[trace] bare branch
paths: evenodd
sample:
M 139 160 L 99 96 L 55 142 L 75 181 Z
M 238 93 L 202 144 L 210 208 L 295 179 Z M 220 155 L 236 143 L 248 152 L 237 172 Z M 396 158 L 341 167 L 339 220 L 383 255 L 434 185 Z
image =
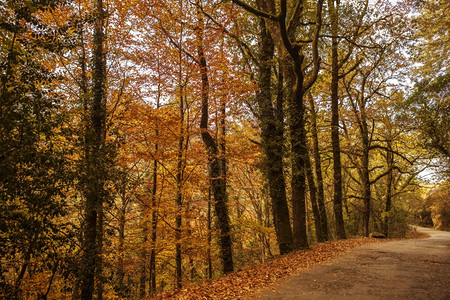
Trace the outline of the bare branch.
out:
M 238 5 L 247 11 L 257 16 L 261 17 L 274 21 L 279 21 L 280 17 L 279 15 L 277 16 L 257 9 L 251 6 L 240 0 L 232 0 L 232 2 Z

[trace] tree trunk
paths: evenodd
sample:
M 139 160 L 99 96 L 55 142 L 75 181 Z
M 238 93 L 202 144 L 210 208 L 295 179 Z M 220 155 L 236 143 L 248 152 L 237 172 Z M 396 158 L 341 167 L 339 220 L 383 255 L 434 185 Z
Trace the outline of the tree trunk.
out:
M 95 279 L 101 269 L 101 251 L 99 242 L 101 242 L 102 228 L 98 222 L 102 222 L 102 206 L 105 195 L 104 187 L 106 170 L 105 161 L 106 113 L 105 84 L 105 60 L 103 47 L 104 37 L 104 23 L 103 0 L 95 0 L 95 25 L 93 39 L 93 79 L 92 102 L 89 108 L 90 112 L 90 120 L 86 133 L 86 138 L 87 144 L 85 156 L 85 166 L 86 170 L 85 187 L 85 217 L 83 247 L 83 251 L 80 276 L 82 281 L 81 290 L 81 295 L 82 299 L 88 300 L 93 299 Z
M 148 219 L 148 210 L 146 206 L 147 205 L 143 205 L 142 212 L 143 217 L 142 224 L 142 247 L 140 256 L 141 256 L 140 276 L 139 281 L 139 294 L 141 298 L 146 297 L 146 292 L 147 272 L 147 266 L 148 252 L 147 248 L 148 242 L 148 235 L 149 231 L 148 222 L 147 217 Z
M 322 240 L 323 235 L 320 217 L 319 210 L 317 203 L 317 191 L 311 166 L 311 163 L 309 155 L 306 158 L 306 175 L 307 177 L 309 190 L 311 206 L 313 211 L 314 220 L 316 237 L 318 242 L 322 242 L 325 240 Z
M 304 71 L 302 65 L 305 56 L 301 52 L 302 48 L 296 42 L 302 17 L 304 5 L 299 2 L 295 5 L 289 5 L 290 12 L 288 16 L 288 0 L 275 0 L 257 1 L 258 9 L 252 7 L 240 0 L 232 0 L 251 13 L 266 18 L 267 23 L 273 39 L 277 41 L 277 45 L 281 58 L 289 94 L 287 97 L 288 101 L 288 126 L 290 134 L 292 178 L 291 180 L 293 215 L 293 245 L 294 249 L 308 248 L 306 227 L 305 196 L 306 191 L 305 172 L 305 158 L 307 154 L 303 98 L 304 94 L 313 84 L 316 80 L 320 67 L 319 47 L 318 46 L 322 24 L 322 14 L 323 0 L 317 1 L 314 21 L 315 27 L 312 42 L 312 63 L 313 67 L 308 80 L 304 83 Z
M 362 154 L 360 160 L 360 172 L 362 195 L 364 205 L 363 214 L 363 232 L 364 236 L 368 237 L 370 232 L 369 231 L 371 207 L 371 185 L 370 181 L 369 158 L 370 144 L 367 120 L 364 107 L 361 105 L 360 120 L 360 129 L 362 149 Z
M 217 154 L 219 154 L 217 141 L 212 137 L 208 130 L 208 116 L 209 84 L 207 65 L 206 59 L 203 48 L 203 39 L 204 25 L 201 11 L 198 11 L 198 17 L 199 25 L 196 31 L 197 39 L 198 60 L 200 69 L 202 86 L 201 84 L 202 108 L 200 126 L 202 139 L 206 147 L 208 153 L 209 167 L 209 175 L 211 179 L 211 184 L 215 211 L 218 221 L 217 223 L 220 231 L 219 243 L 220 247 L 220 254 L 223 265 L 223 271 L 225 274 L 234 271 L 232 256 L 232 251 L 231 228 L 228 214 L 226 185 L 224 175 L 222 172 L 221 161 Z
M 153 167 L 153 174 L 152 179 L 153 177 L 152 194 L 152 215 L 151 238 L 151 250 L 150 254 L 149 277 L 149 290 L 150 294 L 156 293 L 156 251 L 155 246 L 156 248 L 157 234 L 157 224 L 158 220 L 157 215 L 156 190 L 157 184 L 157 162 L 155 159 Z M 155 147 L 157 152 L 158 145 L 156 143 Z
M 290 136 L 292 177 L 291 182 L 293 217 L 293 243 L 294 249 L 301 249 L 309 247 L 307 239 L 305 198 L 306 194 L 306 178 L 305 174 L 306 160 L 308 153 L 306 144 L 307 140 L 305 126 L 305 119 L 304 94 L 313 84 L 316 80 L 320 67 L 319 46 L 318 46 L 322 22 L 322 14 L 323 0 L 317 1 L 314 21 L 315 25 L 314 34 L 311 47 L 313 68 L 308 79 L 305 82 L 305 70 L 302 66 L 305 58 L 300 46 L 296 42 L 296 31 L 301 24 L 302 5 L 294 6 L 292 13 L 288 20 L 287 7 L 287 0 L 280 0 L 280 10 L 278 18 L 278 24 L 282 41 L 288 55 L 285 60 L 285 75 L 289 89 L 293 92 L 288 97 L 288 125 Z
M 364 236 L 368 237 L 370 232 L 370 221 L 371 199 L 371 188 L 369 176 L 368 160 L 369 160 L 368 156 L 368 152 L 364 151 L 364 153 L 361 159 L 362 170 L 361 171 L 362 175 L 361 179 L 362 189 L 362 196 L 364 204 L 363 215 L 363 232 Z
M 176 288 L 182 288 L 182 265 L 181 246 L 181 242 L 182 212 L 183 198 L 182 194 L 183 180 L 183 167 L 184 163 L 183 160 L 184 144 L 185 140 L 184 137 L 185 133 L 184 126 L 184 121 L 185 117 L 184 106 L 183 90 L 180 82 L 180 86 L 179 109 L 180 119 L 179 144 L 177 161 L 177 165 L 176 180 L 177 186 L 176 205 L 177 207 L 175 224 L 176 222 L 175 232 L 176 252 L 175 256 L 176 266 Z M 181 70 L 180 72 L 180 79 L 181 81 Z
M 96 271 L 97 281 L 96 288 L 97 300 L 102 300 L 103 298 L 103 292 L 104 288 L 103 285 L 105 278 L 104 280 L 103 273 L 103 252 L 102 254 L 103 245 L 104 233 L 103 235 L 104 230 L 103 229 L 104 220 L 103 204 L 103 200 L 102 203 L 99 203 L 100 207 L 98 211 L 98 218 L 97 222 L 98 222 L 97 226 L 98 230 L 97 237 L 97 245 L 99 258 L 97 262 Z
M 117 287 L 119 292 L 118 294 L 123 297 L 125 297 L 124 292 L 125 288 L 124 283 L 124 266 L 125 256 L 124 249 L 125 229 L 125 225 L 126 221 L 125 216 L 125 210 L 121 210 L 123 211 L 120 211 L 119 220 L 119 234 L 118 257 L 118 268 L 117 273 L 118 279 Z M 125 195 L 122 196 L 125 197 Z
M 308 154 L 306 146 L 306 135 L 304 117 L 304 110 L 303 95 L 304 97 L 303 82 L 304 78 L 303 71 L 301 66 L 305 56 L 295 53 L 291 53 L 292 60 L 287 69 L 288 73 L 285 75 L 295 74 L 295 84 L 292 93 L 292 97 L 288 97 L 288 106 L 289 110 L 288 117 L 288 126 L 290 134 L 291 156 L 291 165 L 292 173 L 291 184 L 292 196 L 291 196 L 293 211 L 293 243 L 294 249 L 303 249 L 309 247 L 307 239 L 306 222 L 306 203 L 305 199 L 306 193 L 305 159 Z
M 213 275 L 212 264 L 211 250 L 212 246 L 212 228 L 211 207 L 211 183 L 208 189 L 208 201 L 207 222 L 207 227 L 208 233 L 207 237 L 208 247 L 207 252 L 208 272 L 208 279 L 212 279 Z
M 386 157 L 387 167 L 390 171 L 387 176 L 386 179 L 386 191 L 385 210 L 385 214 L 383 222 L 383 232 L 388 239 L 390 236 L 389 228 L 391 205 L 392 207 L 392 197 L 393 175 L 393 170 L 392 170 L 394 163 L 394 156 L 392 152 L 392 148 L 391 141 L 388 141 L 388 150 L 386 153 Z
M 325 200 L 323 178 L 321 167 L 321 159 L 320 154 L 318 134 L 317 125 L 317 116 L 314 103 L 314 100 L 311 95 L 308 98 L 310 103 L 311 125 L 311 131 L 313 142 L 313 153 L 314 157 L 315 169 L 317 184 L 317 199 L 320 219 L 321 233 L 322 234 L 319 240 L 323 242 L 328 240 L 328 224 L 326 211 L 325 204 Z
M 152 214 L 151 221 L 151 249 L 150 253 L 149 276 L 149 293 L 152 294 L 156 293 L 156 253 L 157 229 L 157 225 L 158 221 L 157 214 L 157 205 L 156 196 L 157 188 L 158 166 L 158 161 L 156 158 L 153 163 L 152 178 L 151 203 Z M 161 88 L 161 84 L 159 82 L 158 84 L 156 104 L 156 109 L 159 110 L 160 108 Z M 154 149 L 155 157 L 157 157 L 159 149 L 159 144 L 155 142 Z M 159 130 L 157 126 L 155 132 L 155 136 L 158 140 L 159 136 Z M 161 74 L 160 70 L 159 59 L 158 60 L 157 68 L 159 76 Z
M 261 37 L 259 58 L 260 64 L 259 68 L 258 85 L 259 90 L 256 96 L 259 108 L 259 113 L 261 133 L 261 146 L 264 153 L 263 160 L 264 167 L 263 169 L 268 181 L 270 197 L 272 202 L 272 212 L 277 240 L 279 247 L 280 254 L 284 254 L 290 252 L 293 246 L 292 233 L 286 195 L 286 185 L 283 170 L 283 147 L 284 141 L 283 134 L 282 121 L 276 115 L 272 102 L 271 84 L 272 64 L 274 53 L 274 43 L 263 21 L 260 22 L 261 29 L 260 36 Z
M 328 2 L 331 18 L 332 41 L 331 52 L 331 87 L 330 85 L 331 93 L 331 135 L 333 159 L 333 171 L 334 179 L 333 183 L 334 189 L 333 202 L 333 206 L 335 217 L 336 232 L 338 239 L 346 239 L 342 208 L 342 177 L 340 149 L 339 126 L 339 97 L 338 93 L 339 83 L 339 72 L 338 49 L 338 41 L 337 37 L 338 31 L 338 25 L 337 14 L 334 0 L 329 0 Z

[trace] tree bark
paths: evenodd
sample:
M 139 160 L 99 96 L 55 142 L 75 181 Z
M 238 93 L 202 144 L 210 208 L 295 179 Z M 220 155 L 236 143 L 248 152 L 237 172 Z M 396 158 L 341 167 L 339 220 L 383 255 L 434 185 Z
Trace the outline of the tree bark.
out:
M 288 98 L 288 126 L 290 134 L 292 178 L 291 182 L 293 214 L 293 245 L 294 249 L 308 248 L 306 227 L 305 198 L 306 189 L 305 174 L 305 158 L 307 154 L 303 98 L 304 94 L 316 81 L 320 66 L 319 48 L 318 46 L 322 24 L 322 14 L 323 0 L 317 1 L 314 21 L 315 25 L 314 34 L 312 41 L 312 62 L 313 68 L 307 81 L 304 81 L 304 74 L 305 70 L 302 66 L 305 57 L 300 46 L 297 42 L 298 32 L 305 6 L 299 0 L 289 6 L 290 12 L 288 17 L 288 5 L 287 0 L 280 0 L 278 4 L 275 0 L 257 0 L 258 10 L 240 0 L 232 0 L 237 4 L 254 15 L 265 18 L 273 39 L 277 41 L 277 45 L 282 60 L 289 93 Z
M 218 143 L 211 135 L 208 130 L 208 118 L 209 84 L 207 65 L 205 54 L 203 48 L 203 39 L 204 25 L 201 10 L 198 13 L 198 26 L 196 31 L 197 39 L 197 43 L 198 61 L 200 69 L 201 79 L 201 85 L 202 109 L 200 125 L 202 139 L 206 147 L 208 153 L 209 167 L 209 175 L 211 179 L 211 185 L 214 202 L 214 207 L 217 218 L 217 222 L 220 232 L 219 242 L 220 248 L 220 254 L 223 265 L 223 272 L 226 274 L 232 272 L 234 268 L 232 256 L 232 250 L 231 229 L 228 212 L 227 201 L 226 184 L 223 172 L 221 166 L 221 161 L 219 157 Z
M 313 211 L 315 230 L 316 237 L 318 242 L 322 242 L 325 240 L 322 240 L 323 236 L 322 228 L 317 200 L 317 188 L 315 183 L 314 176 L 312 170 L 311 163 L 309 155 L 308 156 L 305 161 L 306 163 L 306 175 L 307 177 L 309 190 L 311 206 Z
M 152 294 L 156 293 L 156 252 L 157 230 L 158 219 L 157 210 L 157 203 L 156 199 L 158 176 L 158 160 L 155 158 L 153 163 L 152 178 L 151 203 L 151 208 L 152 212 L 151 219 L 151 248 L 150 252 L 149 275 L 149 293 Z M 161 89 L 161 85 L 162 84 L 158 83 L 157 92 L 156 106 L 156 110 L 160 110 Z M 159 144 L 155 142 L 154 149 L 155 156 L 158 157 L 159 148 Z M 157 70 L 159 77 L 161 73 L 160 68 L 160 58 L 158 53 Z M 157 125 L 155 132 L 155 136 L 157 140 L 159 137 L 159 130 Z M 161 83 L 161 78 L 157 81 Z
M 125 228 L 126 221 L 125 214 L 125 209 L 124 209 L 119 212 L 119 221 L 118 219 L 119 225 L 119 234 L 118 257 L 118 268 L 117 273 L 118 281 L 117 286 L 119 293 L 119 295 L 123 297 L 125 296 L 123 292 L 124 292 L 125 288 L 124 283 L 124 275 L 125 277 L 124 268 L 125 255 L 124 250 Z M 125 197 L 124 192 L 122 196 L 123 197 Z M 121 203 L 124 204 L 125 200 Z
M 338 49 L 338 41 L 337 37 L 338 31 L 338 26 L 337 13 L 334 0 L 329 0 L 328 3 L 331 19 L 332 42 L 331 51 L 331 83 L 330 87 L 331 91 L 331 135 L 333 159 L 333 175 L 334 179 L 333 184 L 334 188 L 333 201 L 333 207 L 335 218 L 335 226 L 338 239 L 346 239 L 342 208 L 342 177 L 340 149 L 339 126 L 339 97 L 338 93 L 339 85 L 339 72 Z
M 177 185 L 176 204 L 177 208 L 175 220 L 176 221 L 175 234 L 176 252 L 175 256 L 176 266 L 176 286 L 179 290 L 182 286 L 182 266 L 181 245 L 182 231 L 181 233 L 182 221 L 182 212 L 183 198 L 182 194 L 183 180 L 183 169 L 184 161 L 183 163 L 184 141 L 184 137 L 185 133 L 184 126 L 184 105 L 183 90 L 180 84 L 179 111 L 180 117 L 179 146 L 178 151 L 177 164 L 176 181 Z
M 361 190 L 364 207 L 363 210 L 363 232 L 364 236 L 368 237 L 370 232 L 369 231 L 371 207 L 371 190 L 370 173 L 369 166 L 370 142 L 368 126 L 367 122 L 367 118 L 365 110 L 365 101 L 362 99 L 360 99 L 360 105 L 359 120 L 360 140 L 362 149 L 360 159 L 360 165 L 358 169 L 361 180 Z
M 306 222 L 306 202 L 305 198 L 306 194 L 306 181 L 305 171 L 306 163 L 305 161 L 307 153 L 306 142 L 306 135 L 304 117 L 304 111 L 303 95 L 304 97 L 303 82 L 304 78 L 303 71 L 301 66 L 305 57 L 294 51 L 291 55 L 293 64 L 287 69 L 292 71 L 296 78 L 292 96 L 288 98 L 288 126 L 290 134 L 291 156 L 291 167 L 292 171 L 291 186 L 292 195 L 291 196 L 293 215 L 293 245 L 294 249 L 303 249 L 309 247 L 307 239 Z
M 156 194 L 157 188 L 157 162 L 155 159 L 153 167 L 152 184 L 151 205 L 152 209 L 151 236 L 151 249 L 150 254 L 149 277 L 149 290 L 150 294 L 156 293 L 156 253 L 157 229 L 157 221 L 158 223 L 157 212 Z M 158 144 L 155 144 L 155 154 L 158 150 Z M 157 106 L 159 109 L 159 100 Z
M 105 162 L 106 114 L 105 81 L 105 59 L 103 47 L 104 39 L 104 21 L 103 0 L 95 0 L 95 23 L 93 39 L 93 77 L 92 100 L 89 107 L 90 117 L 89 123 L 86 132 L 86 138 L 87 144 L 85 156 L 85 167 L 86 171 L 85 186 L 85 217 L 83 247 L 81 270 L 80 274 L 82 283 L 81 290 L 81 295 L 82 299 L 89 300 L 93 298 L 95 280 L 101 270 L 101 251 L 100 246 L 102 232 L 99 231 L 103 228 L 100 223 L 102 220 L 103 201 L 105 197 L 105 192 L 104 188 L 106 169 Z
M 207 222 L 207 228 L 208 232 L 207 239 L 208 247 L 207 252 L 208 272 L 208 279 L 212 279 L 213 275 L 212 264 L 212 258 L 211 254 L 212 242 L 212 226 L 211 207 L 211 183 L 208 189 L 208 201 Z
M 389 224 L 390 220 L 390 213 L 392 204 L 393 184 L 394 176 L 393 172 L 394 160 L 394 155 L 392 151 L 392 135 L 390 131 L 389 133 L 387 145 L 386 158 L 387 168 L 391 171 L 387 174 L 386 181 L 386 191 L 385 210 L 385 214 L 383 222 L 383 232 L 388 239 L 390 236 Z
M 310 94 L 309 96 L 311 121 L 311 131 L 313 142 L 313 152 L 317 185 L 317 199 L 320 219 L 321 233 L 322 234 L 319 241 L 323 242 L 328 240 L 328 223 L 325 204 L 325 200 L 323 179 L 320 154 L 318 134 L 317 125 L 317 114 L 315 108 L 314 100 Z
M 364 236 L 368 237 L 370 232 L 370 226 L 369 228 L 370 223 L 371 201 L 371 186 L 370 182 L 369 163 L 369 152 L 367 149 L 363 149 L 363 154 L 361 158 L 361 170 L 362 196 L 364 204 L 363 215 L 363 232 Z
M 277 118 L 275 110 L 273 106 L 271 88 L 272 62 L 274 54 L 274 43 L 262 20 L 260 23 L 260 44 L 258 86 L 259 90 L 257 93 L 256 98 L 259 108 L 259 117 L 261 132 L 261 144 L 264 154 L 264 167 L 263 169 L 268 181 L 270 197 L 272 204 L 272 212 L 277 240 L 279 248 L 280 254 L 284 254 L 290 252 L 293 248 L 292 232 L 290 222 L 289 212 L 286 195 L 286 187 L 285 178 L 283 172 L 283 144 L 284 144 L 282 119 Z
M 102 251 L 103 247 L 104 231 L 103 226 L 104 228 L 104 223 L 103 198 L 101 203 L 99 203 L 100 208 L 98 210 L 98 215 L 97 226 L 98 230 L 97 237 L 97 245 L 99 257 L 97 261 L 96 270 L 97 281 L 96 288 L 97 300 L 103 300 L 103 293 L 104 289 L 103 284 L 105 280 L 103 276 L 103 255 Z

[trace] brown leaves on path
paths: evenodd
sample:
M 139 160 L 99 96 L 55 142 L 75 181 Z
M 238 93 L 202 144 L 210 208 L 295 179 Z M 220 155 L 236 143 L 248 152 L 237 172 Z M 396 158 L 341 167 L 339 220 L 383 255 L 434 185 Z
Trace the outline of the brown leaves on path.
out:
M 248 298 L 253 295 L 259 290 L 268 288 L 279 280 L 290 276 L 297 275 L 323 263 L 338 257 L 360 246 L 389 241 L 389 239 L 378 239 L 358 237 L 349 239 L 322 243 L 311 246 L 310 249 L 302 250 L 282 256 L 278 257 L 267 263 L 249 268 L 244 270 L 238 271 L 214 280 L 206 280 L 199 284 L 180 290 L 160 294 L 154 299 L 179 299 L 184 300 L 199 299 L 243 299 Z

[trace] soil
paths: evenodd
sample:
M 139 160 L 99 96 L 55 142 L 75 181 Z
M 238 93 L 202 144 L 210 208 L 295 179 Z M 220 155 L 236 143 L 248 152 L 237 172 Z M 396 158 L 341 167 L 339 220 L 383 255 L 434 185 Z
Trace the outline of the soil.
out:
M 416 229 L 427 234 L 431 238 L 416 240 L 403 240 L 377 244 L 362 247 L 337 259 L 328 262 L 298 276 L 289 278 L 271 290 L 262 292 L 260 298 L 265 300 L 292 299 L 322 299 L 326 300 L 335 299 L 417 299 L 450 300 L 450 232 L 446 232 L 418 227 Z

